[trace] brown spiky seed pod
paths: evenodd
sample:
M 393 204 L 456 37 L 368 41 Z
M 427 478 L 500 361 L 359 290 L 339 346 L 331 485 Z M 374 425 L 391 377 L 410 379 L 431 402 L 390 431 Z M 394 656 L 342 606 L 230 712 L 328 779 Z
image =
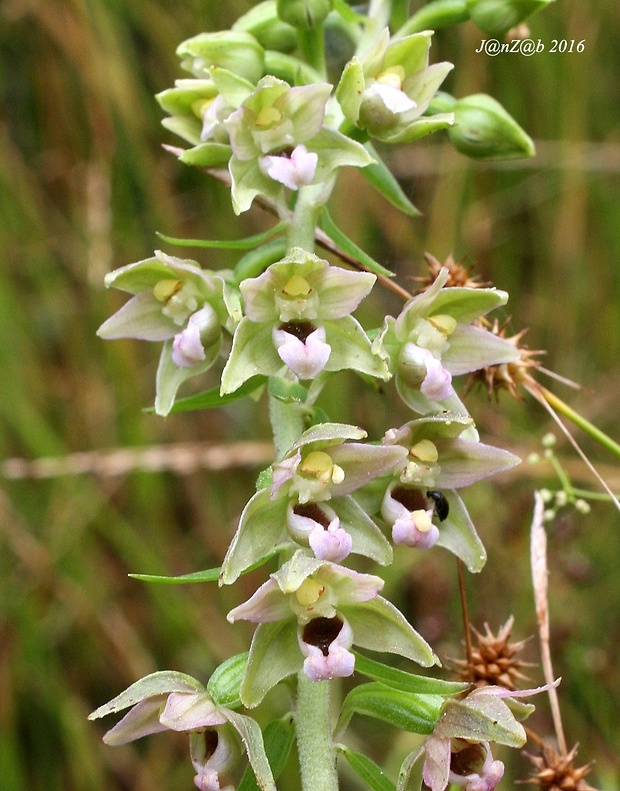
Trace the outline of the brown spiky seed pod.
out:
M 541 367 L 537 358 L 546 353 L 541 350 L 531 350 L 521 342 L 527 331 L 526 328 L 511 336 L 507 336 L 507 327 L 510 320 L 501 325 L 496 320 L 492 323 L 483 318 L 478 322 L 493 334 L 506 340 L 513 344 L 519 352 L 519 358 L 513 362 L 494 365 L 483 368 L 471 374 L 466 385 L 466 393 L 475 383 L 483 383 L 486 387 L 489 398 L 495 397 L 497 401 L 500 390 L 507 390 L 512 397 L 519 399 L 523 397 L 519 390 L 520 385 L 536 387 L 536 382 L 531 373 Z
M 537 786 L 544 791 L 598 791 L 586 782 L 585 777 L 591 771 L 592 763 L 576 768 L 573 763 L 577 753 L 578 746 L 577 744 L 564 756 L 560 755 L 547 745 L 543 746 L 540 757 L 524 753 L 534 765 L 537 772 L 526 782 Z
M 452 255 L 448 256 L 444 263 L 440 262 L 428 252 L 423 255 L 430 273 L 425 277 L 414 278 L 421 285 L 415 293 L 420 293 L 426 290 L 436 279 L 442 268 L 448 268 L 448 278 L 444 287 L 457 287 L 480 288 L 490 285 L 480 281 L 477 275 L 471 274 L 471 267 L 465 267 L 463 260 L 455 261 Z
M 517 690 L 517 682 L 527 680 L 527 676 L 520 671 L 524 668 L 535 666 L 516 658 L 528 640 L 514 642 L 510 641 L 514 619 L 512 615 L 496 634 L 491 631 L 488 624 L 484 624 L 485 634 L 481 633 L 472 627 L 472 631 L 476 639 L 477 644 L 472 646 L 471 663 L 466 660 L 452 660 L 458 669 L 458 675 L 465 680 L 471 682 L 477 686 L 496 685 L 512 690 Z

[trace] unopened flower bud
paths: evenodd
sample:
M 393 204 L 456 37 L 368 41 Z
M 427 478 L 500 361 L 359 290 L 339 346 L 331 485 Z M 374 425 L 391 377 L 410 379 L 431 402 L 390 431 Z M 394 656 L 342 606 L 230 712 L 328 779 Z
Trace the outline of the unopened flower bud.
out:
M 233 31 L 242 31 L 250 34 L 267 50 L 274 50 L 278 52 L 290 52 L 294 50 L 297 44 L 297 33 L 294 27 L 281 20 L 277 13 L 276 0 L 265 0 L 252 8 L 235 22 L 232 28 Z
M 490 35 L 501 36 L 514 27 L 518 25 L 534 13 L 550 4 L 554 0 L 467 0 L 467 10 L 472 21 L 482 30 Z
M 476 94 L 457 100 L 454 108 L 455 124 L 447 130 L 451 142 L 458 151 L 474 159 L 491 160 L 507 160 L 533 156 L 535 152 L 533 141 L 502 106 L 499 102 L 485 94 Z
M 333 0 L 277 0 L 277 13 L 281 20 L 298 29 L 310 29 L 321 25 L 333 7 Z
M 207 77 L 212 66 L 223 68 L 255 84 L 263 77 L 264 59 L 264 50 L 251 34 L 239 31 L 221 31 L 212 33 L 202 33 L 183 42 L 177 49 L 177 55 L 182 58 L 182 66 L 196 77 Z

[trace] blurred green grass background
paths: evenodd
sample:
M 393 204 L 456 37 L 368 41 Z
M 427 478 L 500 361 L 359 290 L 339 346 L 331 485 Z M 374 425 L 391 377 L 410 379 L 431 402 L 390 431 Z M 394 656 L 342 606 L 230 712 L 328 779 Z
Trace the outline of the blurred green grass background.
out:
M 232 591 L 209 586 L 157 587 L 127 578 L 130 572 L 180 574 L 218 565 L 264 456 L 264 446 L 236 446 L 237 442 L 269 440 L 267 421 L 252 403 L 211 413 L 178 415 L 162 420 L 141 410 L 152 403 L 157 350 L 147 343 L 99 341 L 94 331 L 124 300 L 102 288 L 106 271 L 150 255 L 159 244 L 155 231 L 191 238 L 235 237 L 261 230 L 271 222 L 258 209 L 236 220 L 225 188 L 176 162 L 160 145 L 179 142 L 159 126 L 162 114 L 152 96 L 182 76 L 174 52 L 178 42 L 203 30 L 224 29 L 252 3 L 161 0 L 5 0 L 0 7 L 0 444 L 4 462 L 0 496 L 0 787 L 4 791 L 179 791 L 192 785 L 185 738 L 159 736 L 116 750 L 101 744 L 102 726 L 85 722 L 87 713 L 147 672 L 170 667 L 205 679 L 222 659 L 245 648 L 252 630 L 227 624 L 224 613 L 249 594 L 261 577 L 249 575 Z M 465 256 L 482 278 L 510 291 L 511 327 L 530 327 L 527 344 L 547 351 L 545 366 L 585 385 L 579 394 L 554 384 L 559 394 L 617 439 L 620 333 L 618 250 L 620 246 L 620 19 L 616 3 L 560 0 L 531 21 L 531 35 L 550 48 L 553 39 L 586 40 L 584 53 L 503 54 L 494 59 L 475 52 L 483 36 L 471 25 L 438 33 L 432 56 L 458 64 L 446 87 L 458 96 L 484 91 L 497 97 L 537 141 L 537 158 L 508 166 L 473 164 L 451 151 L 440 137 L 386 155 L 424 217 L 413 221 L 396 215 L 365 187 L 358 174 L 345 174 L 336 194 L 332 213 L 351 235 L 403 279 L 423 274 L 422 254 Z M 551 612 L 554 656 L 567 738 L 581 743 L 581 758 L 597 760 L 592 785 L 618 790 L 620 606 L 618 516 L 609 505 L 596 505 L 589 517 L 563 516 L 550 526 Z M 493 485 L 479 485 L 465 497 L 489 550 L 488 568 L 468 583 L 471 611 L 478 628 L 487 619 L 494 630 L 514 612 L 517 639 L 536 632 L 527 559 L 533 488 L 553 481 L 548 465 L 524 466 Z M 442 656 L 458 656 L 462 634 L 453 560 L 441 551 L 420 559 L 401 554 L 388 583 L 389 591 Z M 508 445 L 524 457 L 539 447 L 550 421 L 537 404 L 501 397 L 499 405 L 474 392 L 469 402 L 486 440 Z M 160 471 L 130 470 L 114 476 L 87 472 L 46 477 L 43 468 L 9 462 L 88 452 L 74 462 L 85 470 L 112 449 L 177 446 Z M 362 424 L 376 437 L 396 420 L 390 393 L 361 392 L 358 381 L 342 374 L 326 394 L 332 417 Z M 620 481 L 612 458 L 586 440 L 582 443 L 618 492 Z M 378 294 L 362 309 L 370 322 L 399 307 L 388 294 Z M 563 441 L 558 451 L 578 482 L 591 482 Z M 231 253 L 196 254 L 202 265 L 217 268 L 235 263 Z M 196 448 L 208 447 L 222 470 L 191 462 Z M 394 765 L 410 744 L 377 741 Z M 551 734 L 546 703 L 541 698 L 534 726 Z M 516 758 L 510 770 L 523 778 L 527 765 Z M 537 661 L 537 642 L 530 641 L 527 658 Z

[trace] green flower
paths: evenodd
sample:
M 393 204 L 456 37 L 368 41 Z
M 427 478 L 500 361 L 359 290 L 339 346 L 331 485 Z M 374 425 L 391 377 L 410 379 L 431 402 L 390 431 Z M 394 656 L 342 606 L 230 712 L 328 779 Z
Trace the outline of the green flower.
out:
M 265 582 L 248 601 L 232 610 L 227 616 L 229 621 L 243 619 L 259 624 L 253 638 L 245 676 L 241 686 L 241 701 L 250 707 L 258 705 L 266 693 L 281 680 L 301 669 L 314 681 L 350 675 L 354 668 L 354 659 L 349 649 L 354 644 L 377 651 L 387 651 L 405 656 L 427 667 L 438 661 L 430 647 L 394 606 L 378 595 L 384 581 L 372 575 L 362 574 L 332 563 L 312 558 L 300 551 Z
M 494 308 L 506 303 L 508 294 L 495 289 L 457 287 L 443 288 L 448 278 L 448 270 L 443 268 L 434 282 L 427 290 L 409 300 L 397 318 L 387 317 L 382 331 L 374 341 L 373 348 L 376 353 L 382 355 L 395 375 L 397 389 L 405 403 L 421 415 L 448 409 L 467 414 L 452 386 L 452 377 L 472 372 L 490 365 L 514 361 L 519 355 L 514 345 L 478 326 L 472 326 L 472 322 Z
M 428 55 L 432 33 L 428 31 L 397 39 L 391 40 L 387 28 L 374 47 L 361 62 L 356 56 L 346 65 L 335 94 L 345 116 L 371 136 L 389 143 L 409 142 L 448 126 L 454 121 L 450 113 L 436 115 L 430 118 L 422 117 L 436 92 L 453 65 L 446 62 L 428 66 Z
M 312 379 L 322 371 L 336 371 L 349 368 L 382 378 L 390 376 L 383 361 L 371 352 L 371 345 L 361 326 L 350 314 L 370 291 L 376 279 L 373 274 L 355 272 L 332 266 L 327 261 L 296 247 L 289 256 L 273 264 L 259 277 L 245 280 L 240 286 L 246 313 L 235 332 L 231 354 L 223 372 L 221 388 L 222 393 L 231 393 L 255 374 L 274 375 L 285 367 L 301 380 Z
M 271 486 L 262 488 L 253 496 L 242 513 L 238 528 L 222 564 L 221 583 L 231 584 L 250 566 L 276 551 L 287 551 L 300 545 L 310 549 L 318 559 L 340 562 L 351 552 L 369 557 L 384 565 L 391 561 L 392 553 L 389 544 L 377 526 L 349 495 L 374 478 L 384 475 L 404 462 L 408 451 L 402 446 L 375 445 L 359 443 L 367 434 L 358 427 L 339 424 L 323 423 L 308 429 L 271 470 Z
M 177 390 L 185 380 L 209 369 L 218 358 L 222 344 L 222 328 L 232 333 L 241 316 L 239 296 L 222 275 L 202 270 L 196 262 L 176 258 L 157 251 L 154 257 L 120 268 L 108 274 L 105 279 L 106 286 L 120 289 L 134 296 L 99 328 L 98 335 L 105 339 L 134 338 L 143 340 L 164 342 L 158 369 L 155 408 L 158 414 L 166 415 L 171 409 Z
M 272 76 L 267 76 L 260 80 L 253 92 L 225 122 L 233 153 L 229 165 L 232 182 L 233 208 L 237 214 L 249 209 L 256 195 L 264 195 L 279 203 L 284 200 L 283 188 L 297 189 L 301 187 L 322 182 L 329 177 L 336 168 L 343 166 L 363 167 L 373 160 L 361 145 L 324 125 L 326 104 L 331 92 L 331 84 L 317 83 L 292 87 L 284 81 Z

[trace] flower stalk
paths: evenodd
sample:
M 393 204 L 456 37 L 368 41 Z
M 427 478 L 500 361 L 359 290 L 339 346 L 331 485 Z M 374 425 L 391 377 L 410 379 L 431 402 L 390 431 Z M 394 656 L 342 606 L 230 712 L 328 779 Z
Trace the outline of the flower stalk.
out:
M 297 693 L 295 713 L 296 733 L 303 791 L 314 791 L 319 788 L 323 791 L 338 791 L 339 786 L 336 770 L 336 752 L 331 735 L 333 729 L 330 710 L 332 682 L 328 680 L 313 683 L 302 670 L 297 677 Z

